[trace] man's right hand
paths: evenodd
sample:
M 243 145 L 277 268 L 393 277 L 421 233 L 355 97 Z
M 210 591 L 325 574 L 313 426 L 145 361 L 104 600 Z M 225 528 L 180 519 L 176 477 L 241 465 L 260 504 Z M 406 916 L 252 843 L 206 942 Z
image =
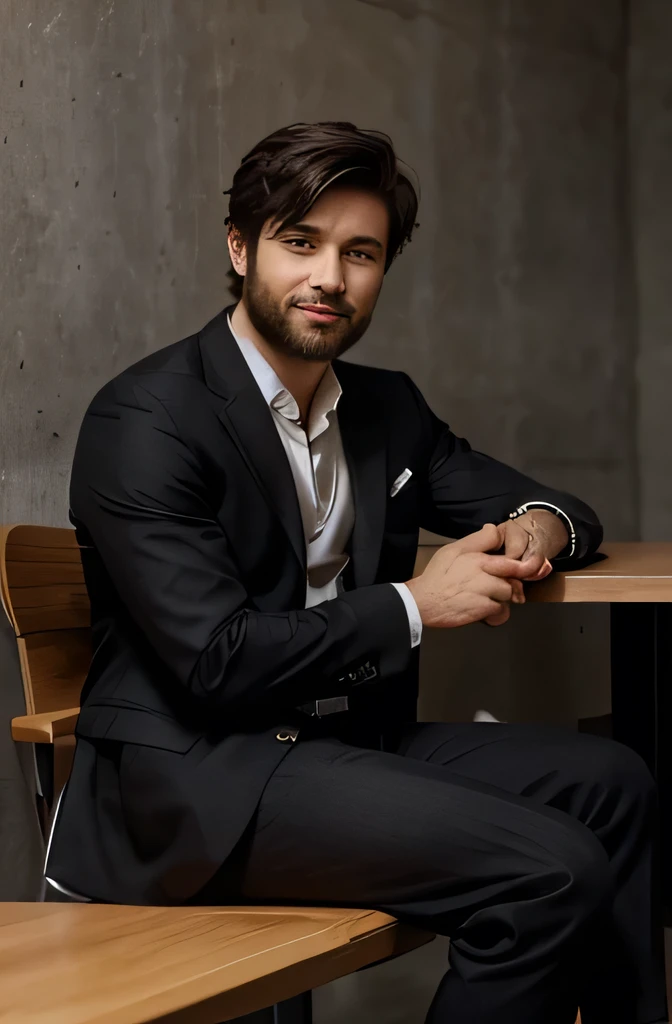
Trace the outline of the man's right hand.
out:
M 500 625 L 509 619 L 511 603 L 524 603 L 522 580 L 535 575 L 541 567 L 544 558 L 533 556 L 522 561 L 494 553 L 500 549 L 503 541 L 501 531 L 494 525 L 488 524 L 477 532 L 439 549 L 429 562 L 423 573 L 406 584 L 414 597 L 424 626 L 430 627 L 451 628 L 483 620 L 491 625 Z

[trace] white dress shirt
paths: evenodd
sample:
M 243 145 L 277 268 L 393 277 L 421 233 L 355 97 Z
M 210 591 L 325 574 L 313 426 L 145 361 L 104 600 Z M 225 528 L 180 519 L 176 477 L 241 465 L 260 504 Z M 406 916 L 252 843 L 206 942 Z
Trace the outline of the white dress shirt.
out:
M 336 597 L 342 590 L 342 573 L 349 560 L 345 550 L 354 525 L 354 507 L 349 475 L 338 422 L 337 409 L 342 390 L 332 367 L 328 366 L 316 390 L 305 429 L 301 423 L 298 405 L 254 343 L 236 334 L 229 319 L 229 326 L 241 352 L 269 408 L 287 456 L 294 480 L 302 518 L 307 556 L 307 584 L 306 609 Z M 422 637 L 422 623 L 416 602 L 405 583 L 392 583 L 405 605 L 408 614 L 411 647 L 418 646 Z

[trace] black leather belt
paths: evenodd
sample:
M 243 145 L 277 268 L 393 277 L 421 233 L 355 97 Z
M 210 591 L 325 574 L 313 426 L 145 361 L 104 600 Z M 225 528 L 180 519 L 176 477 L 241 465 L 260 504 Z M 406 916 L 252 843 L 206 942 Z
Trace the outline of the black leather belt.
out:
M 307 715 L 320 718 L 330 715 L 344 712 L 349 710 L 349 700 L 348 696 L 340 696 L 313 701 L 299 706 L 298 710 Z

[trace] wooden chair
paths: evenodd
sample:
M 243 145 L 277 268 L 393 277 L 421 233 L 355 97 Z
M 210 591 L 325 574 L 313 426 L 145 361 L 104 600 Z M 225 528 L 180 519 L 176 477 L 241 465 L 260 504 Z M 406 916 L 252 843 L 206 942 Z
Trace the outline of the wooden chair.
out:
M 39 804 L 43 829 L 47 827 L 48 810 L 69 776 L 74 748 L 74 731 L 78 717 L 80 692 L 91 660 L 90 607 L 82 570 L 80 554 L 73 530 L 32 526 L 0 527 L 0 590 L 5 608 L 16 633 L 27 714 L 12 721 L 12 735 L 15 741 L 34 743 L 41 793 Z
M 0 982 L 5 1006 L 11 991 L 12 1020 L 30 1019 L 33 1024 L 131 1024 L 160 1019 L 208 1024 L 259 1011 L 280 999 L 285 1001 L 257 1020 L 286 1024 L 310 1024 L 310 989 L 431 941 L 432 936 L 404 925 L 379 912 L 304 908 L 148 908 L 66 904 L 0 904 Z M 27 714 L 12 720 L 13 740 L 35 744 L 44 811 L 42 818 L 46 839 L 48 812 L 70 774 L 80 693 L 91 660 L 90 607 L 74 530 L 34 526 L 0 527 L 0 593 L 17 638 Z M 142 968 L 128 974 L 132 961 Z

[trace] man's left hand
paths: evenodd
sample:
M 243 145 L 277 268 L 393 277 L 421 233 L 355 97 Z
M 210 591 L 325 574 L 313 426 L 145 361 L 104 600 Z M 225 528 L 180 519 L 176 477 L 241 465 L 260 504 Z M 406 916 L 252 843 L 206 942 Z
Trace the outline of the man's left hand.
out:
M 544 509 L 533 509 L 515 519 L 504 522 L 499 527 L 504 554 L 508 557 L 519 559 L 535 557 L 542 562 L 539 569 L 534 575 L 527 577 L 528 581 L 538 581 L 546 577 L 553 570 L 549 560 L 558 555 L 568 543 L 567 530 L 559 517 Z

